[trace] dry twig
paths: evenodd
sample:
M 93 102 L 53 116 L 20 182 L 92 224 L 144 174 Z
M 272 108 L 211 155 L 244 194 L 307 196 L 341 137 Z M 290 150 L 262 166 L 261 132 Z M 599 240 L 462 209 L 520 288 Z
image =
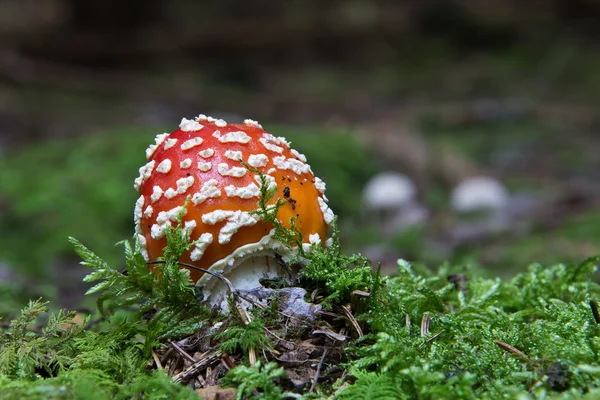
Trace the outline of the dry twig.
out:
M 193 363 L 197 361 L 195 359 L 186 352 L 174 342 L 173 343 L 171 340 L 170 345 L 185 358 L 189 361 Z
M 528 359 L 528 356 L 524 353 L 518 349 L 513 346 L 506 343 L 498 340 L 494 340 L 494 343 L 505 350 L 506 350 L 523 359 Z
M 309 391 L 309 393 L 311 393 L 315 390 L 316 386 L 323 363 L 329 349 L 325 348 L 324 349 L 323 354 L 318 365 L 316 370 L 315 375 L 313 382 Z
M 157 369 L 161 370 L 165 369 L 164 368 L 161 362 L 156 353 L 152 349 L 152 356 L 156 365 Z
M 172 378 L 175 382 L 180 383 L 188 380 L 196 374 L 203 368 L 204 368 L 218 360 L 222 356 L 219 350 L 215 350 L 210 352 L 205 353 L 198 361 L 196 361 L 190 366 Z
M 425 342 L 421 344 L 418 348 L 419 350 L 423 348 L 425 345 L 426 344 L 433 341 L 439 337 L 445 330 L 442 330 L 438 332 L 425 340 Z

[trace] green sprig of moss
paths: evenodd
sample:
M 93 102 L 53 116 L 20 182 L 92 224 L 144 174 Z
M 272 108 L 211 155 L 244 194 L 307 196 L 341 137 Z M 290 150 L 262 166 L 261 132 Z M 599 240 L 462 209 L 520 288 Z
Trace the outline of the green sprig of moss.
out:
M 41 374 L 52 374 L 54 370 L 69 367 L 73 361 L 73 339 L 82 333 L 82 327 L 74 325 L 73 320 L 75 313 L 61 310 L 57 313 L 49 315 L 45 324 L 41 327 L 34 326 L 40 316 L 48 312 L 48 303 L 40 300 L 31 301 L 21 312 L 19 316 L 11 321 L 7 331 L 0 333 L 0 376 L 15 378 L 34 379 Z
M 277 400 L 282 398 L 282 388 L 276 384 L 276 380 L 286 376 L 285 371 L 275 363 L 271 362 L 264 365 L 259 360 L 254 367 L 248 366 L 240 366 L 228 372 L 228 373 L 222 381 L 227 386 L 237 387 L 236 400 L 241 400 L 245 398 L 250 398 L 268 400 Z
M 232 321 L 223 332 L 214 335 L 215 339 L 220 341 L 219 349 L 225 353 L 234 354 L 239 348 L 244 354 L 248 354 L 250 348 L 258 349 L 265 348 L 269 348 L 270 344 L 265 335 L 265 327 L 263 321 L 259 318 L 255 318 L 249 324 L 245 324 L 239 319 Z
M 270 224 L 274 226 L 273 238 L 288 247 L 294 247 L 297 253 L 297 257 L 304 257 L 303 242 L 303 234 L 296 226 L 296 217 L 289 218 L 290 227 L 286 228 L 277 217 L 280 207 L 286 204 L 286 200 L 278 197 L 273 204 L 269 204 L 275 197 L 277 193 L 277 185 L 271 187 L 269 181 L 264 173 L 258 169 L 251 166 L 244 161 L 240 161 L 243 166 L 250 172 L 255 174 L 259 178 L 260 184 L 260 197 L 258 203 L 258 208 L 250 213 L 258 216 L 264 224 Z

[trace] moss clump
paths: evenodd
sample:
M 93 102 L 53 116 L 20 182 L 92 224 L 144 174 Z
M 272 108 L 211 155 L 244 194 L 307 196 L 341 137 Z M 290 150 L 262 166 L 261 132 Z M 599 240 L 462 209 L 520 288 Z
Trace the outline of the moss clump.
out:
M 276 363 L 272 362 L 264 365 L 259 361 L 254 367 L 241 366 L 232 370 L 224 377 L 223 382 L 225 386 L 237 387 L 237 393 L 236 400 L 240 400 L 244 398 L 267 399 L 278 399 L 282 397 L 282 388 L 276 384 L 278 379 L 285 377 L 285 371 Z
M 576 265 L 558 265 L 551 267 L 532 265 L 527 273 L 520 274 L 509 282 L 471 277 L 460 286 L 448 282 L 446 269 L 436 274 L 416 275 L 407 262 L 399 261 L 399 277 L 386 279 L 385 289 L 380 291 L 380 302 L 374 302 L 365 318 L 372 329 L 370 334 L 355 344 L 355 360 L 350 363 L 352 372 L 357 378 L 357 389 L 369 374 L 374 374 L 371 379 L 386 377 L 392 386 L 400 389 L 403 395 L 398 398 L 499 398 L 534 395 L 543 398 L 581 398 L 584 392 L 600 394 L 598 377 L 588 370 L 588 365 L 598 365 L 600 345 L 599 327 L 590 307 L 590 300 L 600 296 L 600 287 L 591 280 L 597 268 L 598 258 L 593 258 Z M 344 390 L 352 393 L 352 386 Z

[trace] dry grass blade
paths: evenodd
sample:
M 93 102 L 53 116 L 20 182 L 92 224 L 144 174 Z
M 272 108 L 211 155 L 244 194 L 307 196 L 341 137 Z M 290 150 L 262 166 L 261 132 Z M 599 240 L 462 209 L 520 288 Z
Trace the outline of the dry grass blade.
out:
M 236 310 L 240 316 L 244 325 L 248 325 L 252 320 L 249 313 L 246 309 L 241 303 L 239 295 L 234 291 L 233 294 L 233 300 L 234 306 Z M 254 367 L 256 362 L 256 354 L 254 346 L 249 346 L 248 349 L 249 361 L 251 366 Z
M 339 341 L 345 341 L 347 338 L 347 336 L 337 333 L 325 328 L 322 329 L 316 330 L 315 330 L 311 333 L 316 334 L 321 334 L 326 336 L 334 340 Z
M 356 319 L 351 312 L 349 307 L 347 306 L 342 306 L 342 312 L 343 310 L 345 316 L 350 322 L 360 338 L 364 336 L 364 334 L 361 328 Z
M 424 314 L 422 318 L 421 325 L 421 337 L 424 337 L 428 335 L 429 333 L 430 326 L 430 322 L 431 318 L 429 314 Z
M 253 367 L 254 367 L 257 361 L 256 354 L 254 347 L 255 346 L 249 346 L 248 348 L 249 362 L 252 368 Z

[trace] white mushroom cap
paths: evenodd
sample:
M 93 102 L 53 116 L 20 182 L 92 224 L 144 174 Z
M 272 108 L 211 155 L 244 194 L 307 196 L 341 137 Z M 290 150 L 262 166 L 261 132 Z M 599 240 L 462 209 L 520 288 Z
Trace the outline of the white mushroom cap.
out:
M 509 200 L 509 193 L 501 182 L 491 177 L 480 176 L 465 179 L 458 185 L 454 189 L 451 194 L 451 205 L 454 210 L 459 212 L 487 211 L 504 209 L 508 206 Z
M 395 172 L 383 172 L 373 177 L 368 181 L 363 190 L 363 201 L 365 206 L 370 209 L 383 210 L 392 210 L 400 208 L 410 203 L 415 199 L 417 190 L 412 180 L 403 174 Z

